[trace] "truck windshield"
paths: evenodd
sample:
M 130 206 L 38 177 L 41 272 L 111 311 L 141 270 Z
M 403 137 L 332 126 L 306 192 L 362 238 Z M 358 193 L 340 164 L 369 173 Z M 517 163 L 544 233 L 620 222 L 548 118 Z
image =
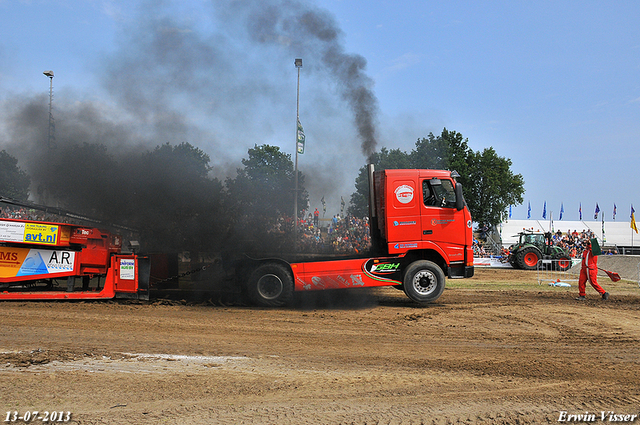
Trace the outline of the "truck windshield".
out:
M 423 181 L 423 199 L 425 206 L 448 207 L 454 208 L 456 205 L 456 195 L 452 181 L 448 180 L 439 180 L 433 182 L 427 179 Z

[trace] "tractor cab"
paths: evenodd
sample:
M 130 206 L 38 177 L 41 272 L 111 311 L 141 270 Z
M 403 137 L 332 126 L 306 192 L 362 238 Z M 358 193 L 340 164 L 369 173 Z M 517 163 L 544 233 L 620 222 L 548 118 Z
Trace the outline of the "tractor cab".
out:
M 545 243 L 545 237 L 543 234 L 539 233 L 534 234 L 532 233 L 521 233 L 520 235 L 520 239 L 519 243 L 522 244 L 530 244 L 538 246 L 543 246 Z

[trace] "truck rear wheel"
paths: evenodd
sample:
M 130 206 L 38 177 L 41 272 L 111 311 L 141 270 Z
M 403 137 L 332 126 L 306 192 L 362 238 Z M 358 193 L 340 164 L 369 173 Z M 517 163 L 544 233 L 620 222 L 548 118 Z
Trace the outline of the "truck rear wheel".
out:
M 271 307 L 277 307 L 286 305 L 292 300 L 294 288 L 293 279 L 290 272 L 284 265 L 277 263 L 265 263 L 256 268 L 251 274 L 247 283 L 247 294 L 252 302 L 260 306 Z
M 411 264 L 406 271 L 403 282 L 403 288 L 406 295 L 412 300 L 419 303 L 428 303 L 437 300 L 444 290 L 445 284 L 445 277 L 443 272 L 438 265 L 430 261 L 424 260 L 419 260 Z

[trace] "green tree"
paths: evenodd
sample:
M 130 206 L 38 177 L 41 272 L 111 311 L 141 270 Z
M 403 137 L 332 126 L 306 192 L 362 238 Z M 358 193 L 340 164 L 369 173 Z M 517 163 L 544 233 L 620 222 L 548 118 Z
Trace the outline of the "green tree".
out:
M 140 155 L 132 155 L 123 162 L 122 170 L 129 170 L 127 174 L 121 173 L 119 186 L 123 189 L 119 192 L 121 198 L 118 204 L 128 217 L 135 217 L 136 222 L 131 225 L 144 231 L 144 238 L 159 249 L 202 251 L 217 250 L 229 226 L 228 216 L 223 213 L 225 198 L 223 185 L 219 180 L 209 177 L 210 167 L 210 157 L 200 149 L 188 143 L 181 143 L 177 145 L 164 144 Z
M 415 149 L 410 153 L 411 161 L 411 168 L 426 169 L 441 169 L 445 167 L 448 161 L 449 151 L 449 146 L 446 139 L 442 137 L 435 137 L 432 132 L 426 138 L 418 139 L 415 144 Z
M 503 219 L 507 206 L 522 203 L 524 188 L 524 181 L 522 175 L 513 173 L 510 168 L 512 164 L 511 160 L 498 156 L 493 148 L 487 148 L 481 152 L 475 152 L 469 148 L 467 140 L 459 132 L 449 131 L 445 128 L 438 137 L 431 133 L 425 138 L 419 139 L 411 153 L 407 154 L 397 149 L 389 151 L 385 148 L 372 156 L 376 170 L 392 168 L 444 169 L 458 172 L 460 176 L 457 180 L 462 184 L 466 201 L 475 222 L 490 226 L 497 224 Z M 350 214 L 363 215 L 368 214 L 368 179 L 366 167 L 362 167 L 356 181 L 356 191 L 351 197 Z
M 64 145 L 56 150 L 56 178 L 48 193 L 64 208 L 112 223 L 136 229 L 140 232 L 134 237 L 143 241 L 145 250 L 214 250 L 218 248 L 228 227 L 226 216 L 222 213 L 225 197 L 223 186 L 219 180 L 209 177 L 210 168 L 210 157 L 200 149 L 188 143 L 160 145 L 151 150 L 133 150 L 114 156 L 105 145 L 84 143 Z
M 294 166 L 290 155 L 281 152 L 279 147 L 267 145 L 256 145 L 248 150 L 248 158 L 242 159 L 243 168 L 237 169 L 237 174 L 234 179 L 228 178 L 225 183 L 229 197 L 229 203 L 232 219 L 235 224 L 234 233 L 245 238 L 258 239 L 264 243 L 275 243 L 267 235 L 273 235 L 277 229 L 283 233 L 292 228 L 292 220 L 294 204 Z M 304 187 L 304 175 L 298 171 L 298 213 L 299 217 L 308 204 L 308 194 Z M 269 248 L 275 248 L 273 244 Z
M 348 214 L 359 217 L 368 216 L 369 194 L 368 184 L 369 186 L 367 166 L 361 167 L 355 181 L 356 191 L 350 196 L 350 204 L 347 210 Z M 383 146 L 380 151 L 373 153 L 370 157 L 371 163 L 374 164 L 376 170 L 412 168 L 412 161 L 410 155 L 398 149 L 389 150 Z
M 439 138 L 447 148 L 446 160 L 443 169 L 447 169 L 453 171 L 457 171 L 461 177 L 459 180 L 462 184 L 469 184 L 468 178 L 469 174 L 469 164 L 468 160 L 473 152 L 468 145 L 468 139 L 464 139 L 461 133 L 450 131 L 444 128 Z
M 469 156 L 470 170 L 468 177 L 468 182 L 465 188 L 465 197 L 473 218 L 481 226 L 486 225 L 490 227 L 498 224 L 505 218 L 508 206 L 523 203 L 524 181 L 522 175 L 513 173 L 510 168 L 512 164 L 511 160 L 497 155 L 493 147 L 489 147 L 480 152 L 474 152 Z
M 29 195 L 30 178 L 27 173 L 17 166 L 18 160 L 9 154 L 4 149 L 0 153 L 0 195 L 22 201 L 26 201 Z

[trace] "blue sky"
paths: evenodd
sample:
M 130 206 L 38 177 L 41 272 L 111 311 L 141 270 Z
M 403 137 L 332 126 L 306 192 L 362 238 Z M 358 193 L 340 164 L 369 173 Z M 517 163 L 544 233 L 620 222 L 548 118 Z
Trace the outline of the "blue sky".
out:
M 577 220 L 580 203 L 584 219 L 591 219 L 597 202 L 609 221 L 615 202 L 618 220 L 629 220 L 630 205 L 640 208 L 637 184 L 640 180 L 640 25 L 640 5 L 637 1 L 599 2 L 551 1 L 529 2 L 497 1 L 471 2 L 325 0 L 312 2 L 276 0 L 214 1 L 0 0 L 0 149 L 7 149 L 28 168 L 26 142 L 9 116 L 24 100 L 48 104 L 49 81 L 41 72 L 54 70 L 54 112 L 58 142 L 88 108 L 97 113 L 105 125 L 128 131 L 118 143 L 142 140 L 147 144 L 188 141 L 209 153 L 219 176 L 230 175 L 253 144 L 274 143 L 293 155 L 295 131 L 296 71 L 292 59 L 303 57 L 300 81 L 300 115 L 309 145 L 298 164 L 306 176 L 313 209 L 323 195 L 330 201 L 328 215 L 337 212 L 340 195 L 348 200 L 358 168 L 365 162 L 352 108 L 345 99 L 341 79 L 328 70 L 321 32 L 313 39 L 295 40 L 300 33 L 283 26 L 277 34 L 258 31 L 257 25 L 276 11 L 292 18 L 310 12 L 336 31 L 335 43 L 348 57 L 367 60 L 362 73 L 376 99 L 375 124 L 377 147 L 412 149 L 417 139 L 446 129 L 461 132 L 475 151 L 490 147 L 512 161 L 512 170 L 525 178 L 524 204 L 513 207 L 513 219 L 525 219 L 530 202 L 532 218 L 541 218 L 544 202 L 556 220 L 563 203 L 565 220 Z

